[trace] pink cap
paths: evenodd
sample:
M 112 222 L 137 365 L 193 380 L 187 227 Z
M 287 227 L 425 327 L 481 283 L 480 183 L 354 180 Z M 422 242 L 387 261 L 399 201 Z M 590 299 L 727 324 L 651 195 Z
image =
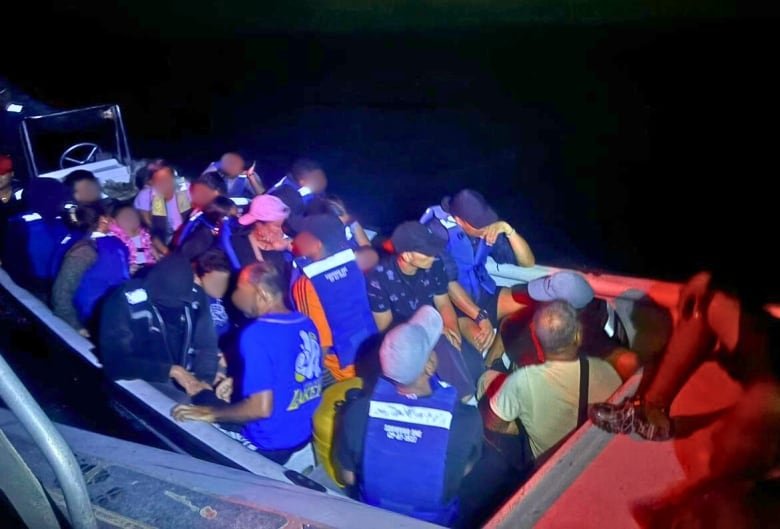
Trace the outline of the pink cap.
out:
M 255 197 L 252 201 L 248 212 L 239 218 L 239 223 L 246 226 L 254 223 L 258 221 L 265 222 L 271 222 L 284 220 L 288 218 L 290 211 L 289 207 L 281 200 L 275 196 L 266 194 Z

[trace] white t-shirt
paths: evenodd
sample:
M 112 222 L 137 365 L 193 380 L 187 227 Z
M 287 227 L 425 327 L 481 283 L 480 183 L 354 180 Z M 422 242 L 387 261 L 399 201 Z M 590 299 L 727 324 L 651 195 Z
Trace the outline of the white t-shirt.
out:
M 172 232 L 176 231 L 182 223 L 182 216 L 178 209 L 176 194 L 166 203 L 166 211 L 169 227 Z M 134 207 L 140 211 L 149 212 L 151 209 L 153 188 L 146 186 L 137 195 L 134 201 Z
M 576 361 L 548 361 L 543 364 L 523 367 L 509 376 L 504 382 L 500 390 L 491 398 L 490 405 L 493 412 L 503 421 L 513 421 L 519 418 L 529 436 L 531 449 L 536 458 L 554 446 L 576 427 L 579 404 L 579 390 L 580 362 Z M 600 359 L 589 357 L 589 386 L 588 403 L 601 402 L 606 400 L 621 386 L 621 379 L 610 364 Z

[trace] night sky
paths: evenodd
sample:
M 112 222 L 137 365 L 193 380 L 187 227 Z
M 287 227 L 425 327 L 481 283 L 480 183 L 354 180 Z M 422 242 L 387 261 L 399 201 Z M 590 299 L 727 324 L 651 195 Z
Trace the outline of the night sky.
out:
M 225 150 L 238 149 L 256 161 L 270 184 L 298 154 L 314 157 L 326 165 L 333 187 L 367 225 L 390 229 L 397 222 L 418 216 L 424 207 L 465 186 L 477 188 L 528 238 L 542 263 L 586 266 L 632 274 L 681 279 L 704 264 L 723 259 L 763 260 L 774 243 L 776 196 L 776 19 L 770 13 L 737 11 L 735 3 L 633 2 L 444 2 L 373 2 L 310 0 L 302 2 L 115 2 L 110 6 L 60 2 L 54 7 L 16 3 L 4 14 L 2 74 L 19 90 L 58 109 L 114 101 L 122 106 L 135 157 L 166 156 L 192 175 Z

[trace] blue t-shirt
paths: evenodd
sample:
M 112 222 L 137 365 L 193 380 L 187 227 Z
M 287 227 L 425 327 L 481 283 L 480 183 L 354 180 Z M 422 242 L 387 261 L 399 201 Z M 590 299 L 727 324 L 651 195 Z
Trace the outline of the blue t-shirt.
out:
M 291 448 L 304 443 L 311 437 L 313 414 L 319 404 L 322 387 L 322 360 L 318 334 L 314 323 L 298 311 L 285 314 L 270 314 L 259 318 L 247 326 L 241 334 L 239 346 L 243 367 L 241 386 L 241 396 L 246 399 L 253 394 L 268 390 L 273 391 L 273 410 L 270 417 L 245 424 L 242 433 L 259 448 L 265 450 L 279 450 Z

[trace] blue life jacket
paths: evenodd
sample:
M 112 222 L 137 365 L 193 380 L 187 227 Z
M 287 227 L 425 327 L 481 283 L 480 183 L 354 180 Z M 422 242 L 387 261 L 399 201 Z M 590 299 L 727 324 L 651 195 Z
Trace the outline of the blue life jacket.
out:
M 52 257 L 50 275 L 52 279 L 56 278 L 58 274 L 65 256 L 70 249 L 78 242 L 84 238 L 86 234 L 77 230 L 69 230 L 67 234 L 61 240 L 55 249 Z
M 453 412 L 457 403 L 457 396 L 454 388 L 432 379 L 431 384 L 433 391 L 431 396 L 415 400 L 399 394 L 393 384 L 381 377 L 377 382 L 370 402 L 368 422 L 366 432 L 360 489 L 363 501 L 371 505 L 441 525 L 450 525 L 457 514 L 459 505 L 457 497 L 446 502 L 444 497 L 446 460 Z
M 458 281 L 475 302 L 479 301 L 483 291 L 493 295 L 496 291 L 497 286 L 494 279 L 489 275 L 486 266 L 487 259 L 493 248 L 487 244 L 484 239 L 480 239 L 475 249 L 470 238 L 458 225 L 453 218 L 439 206 L 433 206 L 428 208 L 420 219 L 420 223 L 427 225 L 435 232 L 441 234 L 445 229 L 448 238 L 447 251 L 454 259 L 458 267 Z
M 68 234 L 68 230 L 60 217 L 46 219 L 34 211 L 12 217 L 8 220 L 6 244 L 4 251 L 3 265 L 14 280 L 22 286 L 28 288 L 43 281 L 50 281 L 54 278 L 51 274 L 51 262 L 56 249 L 62 239 Z
M 95 246 L 97 253 L 97 261 L 84 273 L 74 296 L 74 306 L 77 310 L 80 321 L 85 324 L 90 320 L 96 305 L 109 290 L 129 279 L 129 261 L 127 248 L 121 240 L 114 236 L 109 235 L 96 238 L 91 241 Z
M 230 262 L 233 270 L 240 270 L 241 266 L 234 249 L 230 241 L 232 234 L 231 219 L 226 217 L 219 226 L 210 223 L 202 212 L 198 212 L 189 219 L 178 238 L 177 244 L 181 246 L 184 242 L 195 230 L 198 226 L 203 226 L 213 232 L 218 231 L 217 240 L 220 248 L 224 251 Z
M 297 269 L 311 281 L 322 305 L 333 339 L 333 353 L 337 355 L 340 367 L 345 368 L 353 364 L 361 345 L 378 331 L 369 305 L 365 278 L 358 266 L 352 249 L 346 249 L 331 256 L 315 262 L 303 259 L 296 260 Z
M 304 205 L 308 205 L 316 196 L 309 187 L 301 186 L 289 175 L 286 175 L 270 188 L 269 192 L 282 186 L 289 186 L 298 192 L 302 199 L 303 199 Z
M 232 184 L 228 187 L 227 194 L 228 197 L 245 197 L 247 189 L 248 184 L 248 180 L 246 174 L 242 174 L 237 176 Z M 224 180 L 227 182 L 227 179 Z

